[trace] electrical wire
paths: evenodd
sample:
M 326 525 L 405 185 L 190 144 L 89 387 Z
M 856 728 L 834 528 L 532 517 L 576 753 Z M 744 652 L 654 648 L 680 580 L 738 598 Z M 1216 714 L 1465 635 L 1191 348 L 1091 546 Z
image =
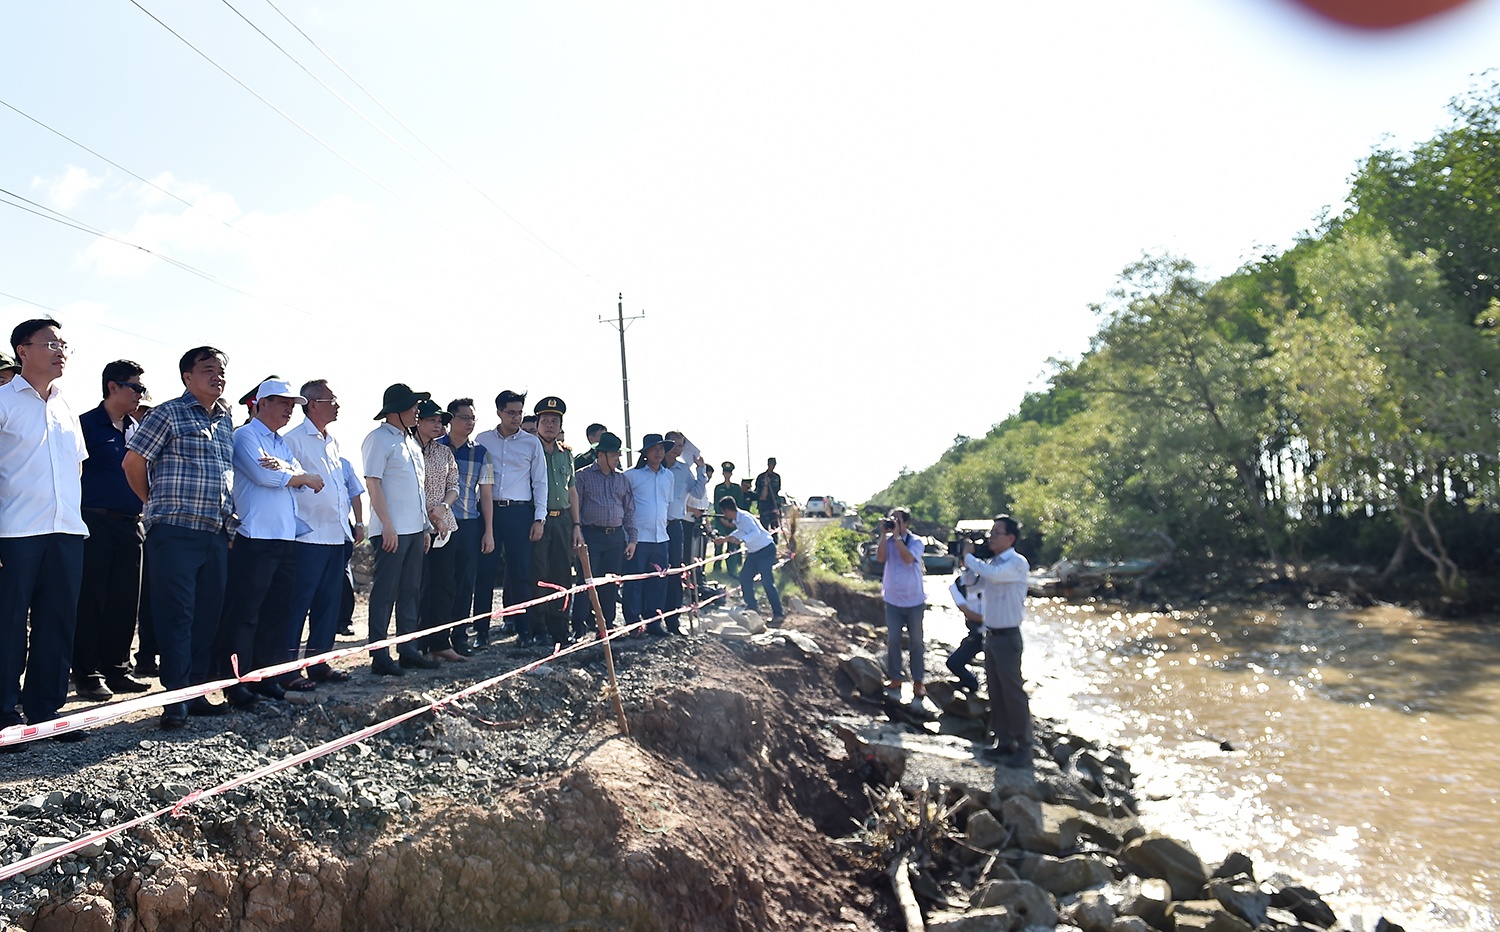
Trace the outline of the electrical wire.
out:
M 96 326 L 163 346 L 172 346 L 172 344 L 131 331 L 95 321 L 91 322 L 90 326 Z M 0 297 L 9 298 L 27 305 L 55 313 L 63 313 L 60 309 L 46 305 L 9 293 L 0 291 Z
M 229 290 L 254 300 L 269 300 L 306 315 L 314 316 L 311 311 L 277 298 L 262 298 L 233 284 L 218 276 L 178 259 L 104 231 L 4 188 L 0 186 L 0 203 L 33 214 L 42 218 L 137 250 Z M 5 198 L 12 198 L 23 203 L 16 203 Z
M 388 186 L 350 158 L 342 153 L 261 94 L 183 36 L 146 8 L 137 0 L 129 0 L 129 2 L 215 68 L 331 154 L 352 168 L 383 191 L 448 234 L 481 257 L 504 267 L 504 263 L 496 257 L 487 253 Z
M 535 242 L 553 254 L 588 279 L 602 285 L 597 279 L 530 229 L 491 197 L 488 193 L 470 179 L 398 116 L 324 49 L 271 0 L 264 0 L 269 6 L 331 64 L 405 131 L 409 134 L 459 179 Z M 351 109 L 369 122 L 369 118 L 349 103 Z M 310 71 L 294 58 L 292 60 L 311 75 Z M 384 130 L 380 130 L 387 138 L 391 138 Z M 342 100 L 342 96 L 327 88 Z M 319 83 L 328 88 L 319 78 Z M 229 0 L 223 0 L 227 6 Z M 402 145 L 403 151 L 409 151 Z

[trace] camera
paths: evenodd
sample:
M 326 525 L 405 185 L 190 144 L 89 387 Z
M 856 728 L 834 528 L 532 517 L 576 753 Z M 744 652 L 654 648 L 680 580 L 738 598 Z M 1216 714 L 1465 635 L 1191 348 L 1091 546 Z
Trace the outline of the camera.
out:
M 955 533 L 954 539 L 949 542 L 949 553 L 958 557 L 962 551 L 962 546 L 965 541 L 972 543 L 973 547 L 972 551 L 976 558 L 982 560 L 988 560 L 995 555 L 989 544 L 989 540 L 987 531 L 971 530 L 963 530 Z
M 886 530 L 894 530 L 896 526 L 894 520 L 887 518 L 881 520 L 882 527 Z

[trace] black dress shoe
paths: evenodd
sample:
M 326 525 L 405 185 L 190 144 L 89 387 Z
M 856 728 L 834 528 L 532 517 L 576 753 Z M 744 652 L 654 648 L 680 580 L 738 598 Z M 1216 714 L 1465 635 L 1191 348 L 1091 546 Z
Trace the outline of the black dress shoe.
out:
M 262 697 L 274 700 L 284 700 L 286 696 L 286 690 L 280 684 L 269 680 L 249 684 L 248 689 L 253 693 Z
M 340 636 L 351 637 L 355 636 L 356 633 L 352 625 L 345 625 L 338 630 L 337 634 Z
M 164 707 L 160 722 L 160 729 L 165 730 L 178 730 L 184 728 L 187 724 L 189 712 L 185 703 L 173 703 Z
M 243 684 L 236 684 L 225 689 L 224 692 L 229 704 L 236 708 L 247 708 L 258 703 L 260 697 Z
M 462 641 L 452 644 L 452 649 L 463 657 L 470 657 L 474 655 L 476 651 L 472 644 L 466 641 Z
M 151 685 L 128 674 L 122 674 L 114 676 L 106 677 L 106 684 L 115 693 L 143 693 L 151 690 Z
M 205 697 L 196 697 L 185 704 L 185 714 L 197 717 L 213 717 L 225 715 L 231 710 L 227 703 L 218 703 L 212 702 Z
M 105 683 L 104 679 L 101 675 L 93 674 L 84 676 L 75 681 L 75 694 L 80 699 L 88 701 L 103 702 L 113 698 L 114 693 Z
M 436 669 L 441 666 L 440 662 L 423 654 L 418 653 L 402 654 L 399 660 L 400 667 L 407 669 Z
M 63 743 L 76 743 L 84 741 L 89 737 L 89 732 L 82 729 L 52 735 L 50 740 Z
M 405 675 L 405 670 L 394 660 L 385 654 L 373 658 L 371 670 L 377 675 L 401 677 Z
M 140 677 L 150 677 L 154 678 L 159 676 L 160 672 L 159 664 L 155 659 L 143 658 L 139 658 L 134 666 L 134 675 Z

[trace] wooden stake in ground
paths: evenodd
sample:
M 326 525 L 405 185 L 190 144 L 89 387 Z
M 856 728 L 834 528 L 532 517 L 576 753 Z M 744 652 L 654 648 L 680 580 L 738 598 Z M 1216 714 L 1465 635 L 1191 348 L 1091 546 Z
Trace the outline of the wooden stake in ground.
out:
M 610 690 L 622 734 L 628 735 L 628 727 L 618 686 L 612 654 L 612 648 L 597 591 L 597 586 L 590 586 L 587 591 L 598 626 L 599 633 L 604 651 Z M 587 545 L 578 546 L 577 551 L 583 571 L 585 579 L 593 579 L 589 553 Z

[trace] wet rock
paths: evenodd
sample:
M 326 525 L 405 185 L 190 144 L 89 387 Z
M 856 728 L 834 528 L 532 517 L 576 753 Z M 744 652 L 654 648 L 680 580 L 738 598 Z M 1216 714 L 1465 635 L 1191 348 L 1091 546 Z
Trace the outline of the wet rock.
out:
M 1078 835 L 1107 850 L 1118 850 L 1128 842 L 1144 836 L 1146 832 L 1137 819 L 1131 816 L 1117 818 L 1081 811 L 1075 817 Z
M 1122 850 L 1121 855 L 1125 863 L 1143 876 L 1164 879 L 1170 885 L 1173 900 L 1189 900 L 1199 897 L 1208 878 L 1206 869 L 1196 854 L 1183 843 L 1156 833 L 1150 833 L 1128 843 Z
M 1130 916 L 1139 917 L 1154 927 L 1164 927 L 1166 906 L 1171 902 L 1171 891 L 1167 882 L 1158 878 L 1142 878 L 1130 876 L 1106 885 L 1101 892 L 1114 908 L 1117 916 Z
M 998 880 L 984 883 L 977 887 L 970 899 L 971 907 L 977 909 L 1004 907 L 1012 918 L 1015 929 L 1035 926 L 1055 927 L 1059 918 L 1055 901 L 1052 895 L 1033 883 L 1023 880 Z
M 1231 878 L 1242 875 L 1254 881 L 1254 864 L 1250 857 L 1240 852 L 1231 852 L 1213 873 L 1211 878 Z
M 1062 896 L 1096 887 L 1100 887 L 1109 882 L 1112 876 L 1108 866 L 1096 857 L 1078 855 L 1060 859 L 1044 855 L 1031 871 L 1029 880 L 1056 896 Z M 1113 910 L 1109 913 L 1112 921 Z
M 1010 932 L 1013 926 L 1013 918 L 1010 912 L 1002 906 L 993 908 L 972 909 L 967 912 L 956 912 L 948 911 L 931 913 L 927 918 L 925 928 L 931 932 Z
M 1265 922 L 1271 897 L 1249 878 L 1234 879 L 1211 878 L 1206 885 L 1210 895 L 1232 913 L 1248 922 L 1253 926 L 1258 926 Z
M 1114 910 L 1102 894 L 1096 891 L 1087 891 L 1061 909 L 1060 914 L 1062 919 L 1087 932 L 1112 932 L 1115 915 Z
M 986 850 L 992 850 L 1001 846 L 1008 836 L 1008 832 L 988 810 L 980 809 L 969 817 L 966 830 L 966 841 L 974 847 Z
M 1284 887 L 1271 895 L 1270 905 L 1288 910 L 1300 921 L 1326 928 L 1332 928 L 1337 922 L 1337 918 L 1333 910 L 1327 905 L 1319 894 L 1307 887 L 1293 885 Z
M 1153 927 L 1145 920 L 1136 916 L 1117 916 L 1110 927 L 1109 932 L 1153 932 Z
M 841 658 L 840 668 L 850 679 L 859 693 L 872 698 L 882 695 L 884 690 L 884 671 L 876 661 L 864 655 L 855 654 Z
M 1023 849 L 1059 856 L 1071 853 L 1077 848 L 1077 820 L 1070 818 L 1075 811 L 1064 807 L 1041 803 L 1028 797 L 1016 796 L 1005 800 L 1001 808 L 1001 821 L 1015 832 L 1015 840 Z
M 1217 900 L 1201 900 L 1191 899 L 1172 903 L 1166 909 L 1166 918 L 1177 932 L 1254 932 L 1254 926 L 1231 913 Z

